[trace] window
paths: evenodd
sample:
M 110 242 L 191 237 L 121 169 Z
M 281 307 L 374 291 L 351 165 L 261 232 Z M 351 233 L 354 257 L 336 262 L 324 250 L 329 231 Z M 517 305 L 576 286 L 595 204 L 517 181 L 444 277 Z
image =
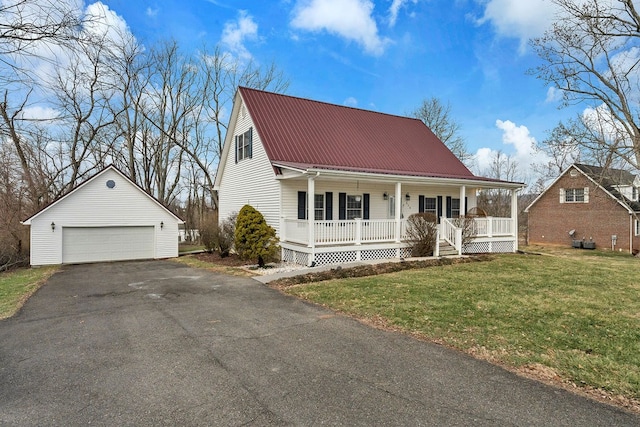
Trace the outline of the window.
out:
M 565 189 L 565 202 L 569 203 L 573 202 L 577 202 L 581 203 L 585 202 L 584 192 L 584 188 L 574 188 L 570 189 Z
M 319 221 L 325 220 L 324 219 L 324 195 L 322 194 L 315 194 L 314 197 L 314 220 Z
M 634 222 L 634 232 L 635 236 L 636 236 L 640 235 L 640 220 L 636 219 Z
M 638 201 L 638 188 L 636 187 L 632 187 L 632 201 Z
M 346 219 L 351 220 L 357 218 L 362 218 L 362 196 L 358 195 L 347 195 L 346 200 Z
M 435 216 L 437 216 L 437 205 L 436 198 L 434 197 L 425 197 L 424 206 L 424 212 L 431 213 Z
M 460 216 L 460 199 L 452 198 L 451 201 L 451 218 L 459 218 Z
M 252 128 L 240 135 L 236 136 L 236 162 L 248 158 L 252 158 Z

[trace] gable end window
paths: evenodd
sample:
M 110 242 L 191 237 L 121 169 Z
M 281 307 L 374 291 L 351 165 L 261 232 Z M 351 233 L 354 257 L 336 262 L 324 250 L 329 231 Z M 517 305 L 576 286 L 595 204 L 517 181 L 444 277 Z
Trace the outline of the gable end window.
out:
M 249 158 L 252 158 L 252 128 L 242 134 L 235 137 L 236 158 L 236 163 L 241 160 Z
M 588 186 L 583 188 L 573 188 L 561 189 L 560 194 L 560 203 L 588 203 L 589 190 Z

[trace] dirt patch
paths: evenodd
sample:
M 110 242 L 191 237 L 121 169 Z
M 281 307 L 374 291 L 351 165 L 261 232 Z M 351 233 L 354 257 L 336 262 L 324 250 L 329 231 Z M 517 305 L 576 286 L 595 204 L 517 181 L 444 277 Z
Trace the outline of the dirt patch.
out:
M 206 252 L 202 253 L 193 255 L 197 259 L 201 261 L 223 266 L 236 267 L 247 266 L 247 261 L 242 259 L 236 254 L 231 254 L 226 257 L 221 257 L 218 252 L 209 253 Z
M 300 284 L 336 279 L 370 276 L 414 269 L 456 264 L 473 262 L 488 261 L 493 257 L 486 255 L 479 255 L 470 257 L 456 258 L 438 258 L 422 260 L 383 263 L 345 268 L 337 267 L 326 271 L 306 273 L 290 277 L 280 279 L 270 282 L 268 286 L 279 289 L 283 289 Z

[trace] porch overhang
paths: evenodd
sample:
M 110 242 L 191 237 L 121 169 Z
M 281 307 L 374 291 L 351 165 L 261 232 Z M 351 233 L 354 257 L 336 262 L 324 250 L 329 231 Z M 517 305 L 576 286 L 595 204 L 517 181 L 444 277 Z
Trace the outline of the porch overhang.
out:
M 281 168 L 294 173 L 278 175 L 276 179 L 283 180 L 301 178 L 306 178 L 310 176 L 331 180 L 357 180 L 384 183 L 390 183 L 417 184 L 426 185 L 424 184 L 447 186 L 465 186 L 474 187 L 480 189 L 505 189 L 518 190 L 525 187 L 524 183 L 505 181 L 488 178 L 472 176 L 468 177 L 452 176 L 435 176 L 395 173 L 391 171 L 363 171 L 336 169 L 305 165 L 301 164 L 293 164 L 286 162 L 272 162 L 274 167 Z

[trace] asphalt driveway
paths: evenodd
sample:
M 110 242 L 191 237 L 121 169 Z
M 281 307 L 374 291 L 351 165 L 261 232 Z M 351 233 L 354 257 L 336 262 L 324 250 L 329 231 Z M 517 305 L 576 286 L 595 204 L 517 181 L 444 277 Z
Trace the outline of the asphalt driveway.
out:
M 606 426 L 640 425 L 640 417 L 514 375 L 499 368 L 436 345 L 420 342 L 399 334 L 375 330 L 350 319 L 285 296 L 250 279 L 219 275 L 166 261 L 120 263 L 68 266 L 51 278 L 15 318 L 0 322 L 0 425 L 139 425 L 369 425 Z

